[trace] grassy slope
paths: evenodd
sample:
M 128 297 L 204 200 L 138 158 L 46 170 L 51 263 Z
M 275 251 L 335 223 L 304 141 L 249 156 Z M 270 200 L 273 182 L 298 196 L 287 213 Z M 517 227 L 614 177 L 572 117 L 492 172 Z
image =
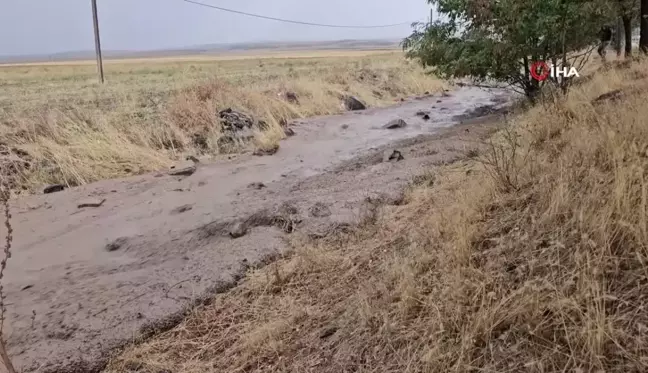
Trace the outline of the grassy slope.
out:
M 219 154 L 217 143 L 222 131 L 216 115 L 218 111 L 230 106 L 270 122 L 270 130 L 257 135 L 255 143 L 261 147 L 278 142 L 284 135 L 279 123 L 286 120 L 342 111 L 339 94 L 354 94 L 372 106 L 393 103 L 395 99 L 407 95 L 438 91 L 443 87 L 443 83 L 426 74 L 417 66 L 404 60 L 401 53 L 394 52 L 377 54 L 348 52 L 349 57 L 333 51 L 328 58 L 322 51 L 302 58 L 247 58 L 238 60 L 173 60 L 108 63 L 106 69 L 108 83 L 102 87 L 96 85 L 95 68 L 91 65 L 37 65 L 0 67 L 0 144 L 26 151 L 30 162 L 29 170 L 12 155 L 19 173 L 12 172 L 9 182 L 15 190 L 39 188 L 42 184 L 55 182 L 76 185 L 103 179 L 140 173 L 166 167 L 176 158 L 200 152 L 191 140 L 193 134 L 199 133 L 206 137 L 208 154 Z M 289 103 L 277 94 L 294 91 L 300 100 L 299 104 Z
M 648 264 L 648 223 L 647 219 L 648 115 L 648 82 L 642 66 L 600 74 L 572 92 L 565 102 L 539 106 L 516 118 L 499 134 L 478 161 L 467 161 L 435 170 L 409 192 L 406 206 L 385 206 L 377 223 L 364 225 L 352 233 L 317 241 L 294 239 L 294 253 L 265 268 L 250 272 L 242 285 L 216 298 L 213 304 L 197 309 L 179 327 L 130 348 L 114 359 L 108 370 L 121 372 L 135 367 L 141 372 L 260 372 L 640 372 L 648 370 Z M 630 93 L 622 100 L 593 105 L 591 99 L 622 86 Z

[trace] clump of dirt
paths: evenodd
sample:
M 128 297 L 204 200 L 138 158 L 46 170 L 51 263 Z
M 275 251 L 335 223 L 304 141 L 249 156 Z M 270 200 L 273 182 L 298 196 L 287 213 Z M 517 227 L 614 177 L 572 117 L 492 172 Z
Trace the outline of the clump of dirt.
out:
M 221 126 L 221 133 L 217 143 L 220 152 L 226 153 L 234 151 L 238 146 L 249 142 L 254 138 L 254 130 L 263 131 L 268 130 L 269 126 L 265 121 L 257 119 L 250 115 L 242 112 L 228 108 L 220 111 L 218 114 Z

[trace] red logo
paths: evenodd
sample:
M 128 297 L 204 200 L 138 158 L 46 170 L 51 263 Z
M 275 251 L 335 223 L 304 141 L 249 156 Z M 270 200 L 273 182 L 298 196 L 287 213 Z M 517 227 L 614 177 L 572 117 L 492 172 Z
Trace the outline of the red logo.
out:
M 550 73 L 550 69 L 549 67 L 545 62 L 541 61 L 537 61 L 532 64 L 530 69 L 530 73 L 532 77 L 538 81 L 543 81 L 548 77 Z

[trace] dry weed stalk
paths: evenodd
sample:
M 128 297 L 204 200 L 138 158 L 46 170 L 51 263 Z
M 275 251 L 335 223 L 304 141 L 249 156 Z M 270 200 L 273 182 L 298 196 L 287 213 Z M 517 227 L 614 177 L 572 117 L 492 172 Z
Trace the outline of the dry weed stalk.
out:
M 0 263 L 0 357 L 2 360 L 9 373 L 15 373 L 16 371 L 10 358 L 7 351 L 6 341 L 3 333 L 6 314 L 6 306 L 4 289 L 2 284 L 2 280 L 4 276 L 4 271 L 8 261 L 11 257 L 11 250 L 13 238 L 13 229 L 11 225 L 11 216 L 9 202 L 10 193 L 7 187 L 0 186 L 0 205 L 2 206 L 4 214 L 4 224 L 7 231 L 4 250 L 4 256 Z
M 484 164 L 486 171 L 490 176 L 500 187 L 504 192 L 520 190 L 520 175 L 522 171 L 527 165 L 529 160 L 530 152 L 526 151 L 524 155 L 519 154 L 523 151 L 519 139 L 519 135 L 509 127 L 505 127 L 501 132 L 502 143 L 496 143 L 492 138 L 489 142 L 489 147 L 484 156 L 480 161 Z

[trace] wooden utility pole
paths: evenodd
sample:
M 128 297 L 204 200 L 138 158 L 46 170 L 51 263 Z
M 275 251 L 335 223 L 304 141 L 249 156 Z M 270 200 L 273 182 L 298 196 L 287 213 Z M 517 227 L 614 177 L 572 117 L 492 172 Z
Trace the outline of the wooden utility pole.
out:
M 430 14 L 429 23 L 431 24 L 433 21 L 434 12 L 434 8 L 431 8 L 430 10 Z
M 95 45 L 97 64 L 100 84 L 104 84 L 104 78 L 103 63 L 102 59 L 100 38 L 98 17 L 97 8 L 97 0 L 91 0 L 93 16 L 93 20 L 95 41 Z

